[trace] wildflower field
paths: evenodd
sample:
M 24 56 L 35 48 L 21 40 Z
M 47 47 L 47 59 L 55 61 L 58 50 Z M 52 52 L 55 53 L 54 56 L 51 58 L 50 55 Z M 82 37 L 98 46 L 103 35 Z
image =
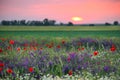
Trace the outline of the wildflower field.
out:
M 61 31 L 51 30 L 50 32 L 46 27 L 46 31 L 40 31 L 36 29 L 37 31 L 22 30 L 18 31 L 6 29 L 1 28 L 0 33 L 0 80 L 120 80 L 120 32 L 120 28 L 115 29 L 107 30 L 108 27 L 100 30 L 96 28 L 96 30 L 82 30 L 66 31 L 61 29 Z

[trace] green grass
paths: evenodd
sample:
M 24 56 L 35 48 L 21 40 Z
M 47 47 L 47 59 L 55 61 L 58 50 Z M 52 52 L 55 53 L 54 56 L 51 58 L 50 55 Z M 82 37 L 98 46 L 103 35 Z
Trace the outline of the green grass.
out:
M 19 39 L 25 38 L 29 39 L 48 38 L 46 39 L 59 38 L 57 39 L 65 38 L 69 39 L 70 38 L 83 37 L 98 38 L 103 38 L 101 39 L 105 38 L 109 39 L 114 38 L 119 38 L 120 40 L 120 27 L 118 26 L 97 26 L 99 27 L 95 26 L 94 27 L 84 26 L 58 26 L 60 27 L 56 26 L 0 26 L 0 37 L 10 38 Z
M 0 37 L 4 37 L 9 38 L 7 37 L 12 38 L 30 38 L 28 39 L 33 38 L 37 38 L 35 39 L 40 38 L 49 38 L 49 39 L 54 37 L 59 38 L 67 38 L 65 37 L 69 38 L 82 37 L 98 38 L 120 38 L 120 31 L 0 31 Z
M 118 26 L 92 26 L 94 27 L 86 26 L 0 26 L 0 31 L 104 31 L 108 30 L 106 31 L 116 30 L 120 30 L 120 27 Z

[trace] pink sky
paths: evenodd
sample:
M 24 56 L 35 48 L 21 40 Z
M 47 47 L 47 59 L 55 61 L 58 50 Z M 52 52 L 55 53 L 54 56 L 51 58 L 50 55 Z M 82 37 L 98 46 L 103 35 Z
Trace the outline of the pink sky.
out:
M 102 23 L 109 22 L 113 23 L 113 21 L 120 21 L 120 0 L 0 0 L 0 20 L 12 20 L 16 19 L 19 20 L 23 19 L 30 20 L 41 20 L 45 19 L 43 18 L 54 19 L 59 22 L 65 22 L 72 21 L 74 23 Z M 84 19 L 82 20 L 84 21 L 75 22 L 70 19 L 75 16 L 78 16 Z

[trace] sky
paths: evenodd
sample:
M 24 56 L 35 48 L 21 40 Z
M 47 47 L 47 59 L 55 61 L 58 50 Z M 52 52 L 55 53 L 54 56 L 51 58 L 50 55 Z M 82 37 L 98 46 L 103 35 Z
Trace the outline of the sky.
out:
M 0 0 L 0 20 L 19 20 L 23 19 L 30 20 L 41 20 L 41 22 L 44 18 L 53 19 L 51 20 L 56 20 L 57 22 L 61 22 L 68 23 L 66 22 L 70 21 L 76 24 L 93 23 L 103 23 L 108 22 L 113 23 L 115 21 L 120 21 L 120 0 Z M 80 21 L 74 21 L 73 22 L 72 17 L 77 17 L 75 16 L 82 18 L 82 20 Z

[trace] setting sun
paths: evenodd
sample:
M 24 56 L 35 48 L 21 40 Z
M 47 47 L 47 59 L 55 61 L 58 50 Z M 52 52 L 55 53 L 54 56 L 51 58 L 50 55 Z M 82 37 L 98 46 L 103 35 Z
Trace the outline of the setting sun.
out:
M 75 21 L 81 21 L 84 20 L 80 17 L 72 17 L 72 20 Z

